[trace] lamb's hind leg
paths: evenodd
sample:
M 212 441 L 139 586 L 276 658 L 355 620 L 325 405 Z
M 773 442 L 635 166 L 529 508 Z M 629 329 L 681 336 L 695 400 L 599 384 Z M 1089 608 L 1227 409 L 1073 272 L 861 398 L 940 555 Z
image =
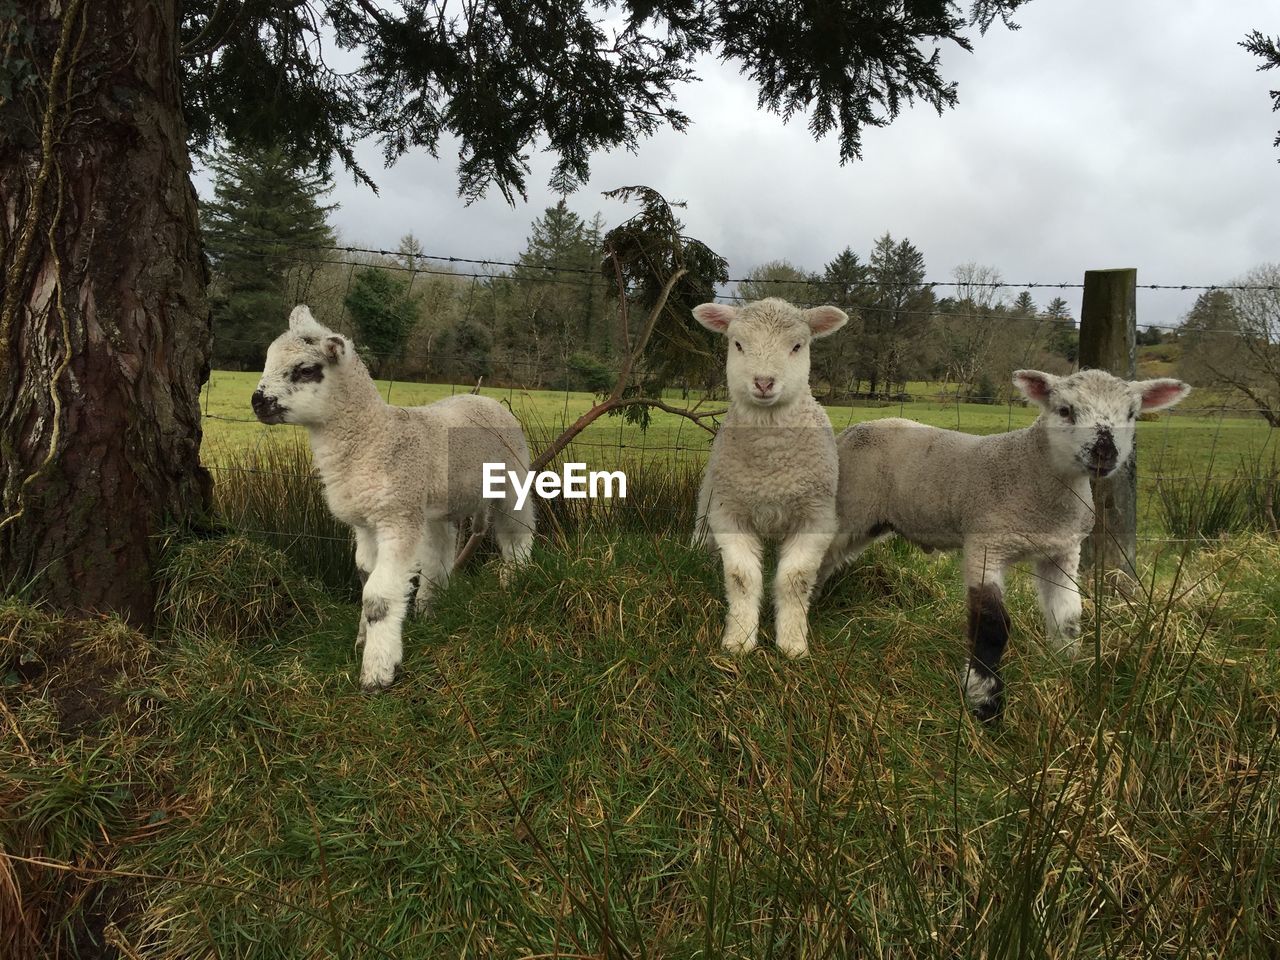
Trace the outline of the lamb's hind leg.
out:
M 535 506 L 531 495 L 518 511 L 514 505 L 514 494 L 509 494 L 507 499 L 498 504 L 494 512 L 494 535 L 502 554 L 502 564 L 499 570 L 500 581 L 505 585 L 516 568 L 527 563 L 531 557 L 536 527 Z
M 457 528 L 455 524 L 443 520 L 427 522 L 419 551 L 418 568 L 420 572 L 420 580 L 416 594 L 415 611 L 420 614 L 428 612 L 432 598 L 438 590 L 446 586 L 454 565 L 457 549 Z
M 1082 606 L 1078 577 L 1080 550 L 1078 546 L 1064 554 L 1044 558 L 1036 563 L 1035 570 L 1040 607 L 1045 621 L 1046 632 L 1050 641 L 1060 653 L 1073 658 L 1078 654 L 1080 645 Z
M 831 541 L 824 554 L 815 583 L 815 590 L 820 590 L 837 570 L 851 562 L 869 547 L 878 537 L 874 535 L 839 533 Z
M 420 528 L 415 528 L 411 533 L 405 530 L 380 531 L 376 564 L 363 588 L 363 619 L 367 626 L 361 673 L 362 686 L 367 692 L 391 686 L 402 660 L 402 627 L 415 586 L 414 579 L 417 575 L 415 564 L 419 554 Z
M 989 545 L 973 541 L 965 544 L 964 561 L 965 582 L 968 589 L 968 635 L 970 654 L 961 677 L 966 700 L 975 716 L 986 723 L 995 719 L 1002 713 L 1004 684 L 999 672 L 1000 661 L 1007 645 L 1011 620 L 1003 602 L 1003 575 L 1005 560 Z
M 780 548 L 779 563 L 774 585 L 776 618 L 776 644 L 780 652 L 792 658 L 807 656 L 808 651 L 808 617 L 809 601 L 819 573 L 819 569 L 831 540 L 830 532 L 803 531 L 795 533 L 784 540 Z
M 359 580 L 362 590 L 376 564 L 377 556 L 377 541 L 373 528 L 356 526 L 354 530 L 356 543 L 355 560 Z M 362 609 L 355 646 L 358 651 L 366 643 L 367 623 Z
M 711 481 L 709 475 L 704 477 L 699 489 L 694 518 L 694 527 L 691 539 L 691 546 L 700 549 L 712 548 L 716 545 L 710 530 L 708 514 L 710 509 L 711 495 Z

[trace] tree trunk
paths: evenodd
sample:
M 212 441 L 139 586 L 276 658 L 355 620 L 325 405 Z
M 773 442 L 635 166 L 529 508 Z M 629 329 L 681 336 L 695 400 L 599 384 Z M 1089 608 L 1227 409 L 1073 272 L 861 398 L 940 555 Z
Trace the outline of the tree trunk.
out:
M 208 509 L 211 491 L 208 473 L 200 466 L 199 391 L 208 374 L 211 338 L 204 266 L 181 109 L 177 52 L 178 0 L 29 0 L 19 3 L 19 16 L 32 30 L 33 83 L 0 110 L 0 262 L 5 280 L 0 324 L 0 592 L 17 584 L 30 585 L 37 596 L 72 614 L 114 610 L 141 627 L 151 624 L 154 604 L 154 569 L 162 530 L 187 523 Z

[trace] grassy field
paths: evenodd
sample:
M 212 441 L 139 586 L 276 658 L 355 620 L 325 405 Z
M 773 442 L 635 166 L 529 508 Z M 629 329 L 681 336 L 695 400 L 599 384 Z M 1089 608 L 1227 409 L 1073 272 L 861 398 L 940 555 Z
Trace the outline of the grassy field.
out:
M 0 849 L 25 860 L 0 862 L 0 955 L 148 957 L 855 958 L 1269 958 L 1280 948 L 1277 740 L 1280 718 L 1278 545 L 1267 539 L 1238 540 L 1184 556 L 1128 600 L 1110 596 L 1093 605 L 1084 661 L 1064 665 L 1035 641 L 1040 627 L 1027 583 L 1011 588 L 1015 638 L 1006 672 L 1011 702 L 1001 726 L 980 728 L 963 711 L 956 681 L 964 613 L 955 562 L 887 542 L 873 549 L 816 602 L 814 657 L 796 664 L 765 648 L 742 660 L 719 654 L 720 584 L 714 559 L 683 546 L 683 529 L 629 530 L 588 520 L 538 544 L 534 564 L 503 592 L 488 565 L 455 579 L 431 616 L 407 626 L 405 679 L 384 696 L 361 695 L 352 643 L 358 613 L 273 550 L 238 535 L 174 548 L 167 562 L 161 630 L 152 641 L 110 622 L 71 628 L 13 601 L 0 606 L 0 664 L 7 673 L 0 738 Z M 85 703 L 83 677 L 103 679 L 101 698 Z
M 167 545 L 156 634 L 147 638 L 112 620 L 65 623 L 12 597 L 0 606 L 0 957 L 289 958 L 887 958 L 1258 958 L 1280 956 L 1280 583 L 1277 539 L 1238 533 L 1216 541 L 1143 544 L 1144 582 L 1119 595 L 1087 585 L 1085 657 L 1068 665 L 1044 648 L 1030 581 L 1010 579 L 1014 638 L 1005 670 L 1010 705 L 998 726 L 975 725 L 958 695 L 965 611 L 956 558 L 879 543 L 815 599 L 813 657 L 788 663 L 767 647 L 739 660 L 717 650 L 723 614 L 718 561 L 685 545 L 700 471 L 697 428 L 657 417 L 648 433 L 611 421 L 597 428 L 601 452 L 628 466 L 632 494 L 625 503 L 547 502 L 532 565 L 503 590 L 484 551 L 405 632 L 405 679 L 382 696 L 361 695 L 353 641 L 359 612 L 349 536 L 329 518 L 298 430 L 207 420 L 222 531 Z M 1256 425 L 1187 416 L 1141 424 L 1145 470 L 1162 448 L 1169 463 L 1201 471 L 1268 439 Z M 1029 420 L 1025 410 L 916 401 L 902 411 L 919 419 L 991 431 Z M 589 396 L 509 394 L 512 406 L 536 432 L 585 410 Z M 217 373 L 208 412 L 242 418 L 255 376 Z M 393 402 L 423 402 L 449 388 L 394 385 Z M 832 410 L 832 419 L 895 414 L 896 408 Z M 656 446 L 696 446 L 675 461 Z
M 1221 398 L 1194 395 L 1177 412 L 1139 423 L 1140 532 L 1145 536 L 1184 536 L 1203 529 L 1206 534 L 1268 528 L 1264 521 L 1265 511 L 1248 501 L 1279 498 L 1272 479 L 1280 474 L 1273 432 L 1262 419 L 1222 413 Z M 566 452 L 563 458 L 585 461 L 591 469 L 623 467 L 657 475 L 650 467 L 666 467 L 677 472 L 700 469 L 712 436 L 686 418 L 656 410 L 646 430 L 619 417 L 604 417 L 592 424 Z M 244 469 L 257 469 L 248 462 L 306 443 L 305 430 L 290 426 L 266 427 L 252 420 L 248 399 L 258 380 L 258 374 L 214 371 L 205 392 L 205 459 L 221 481 Z M 1018 402 L 995 405 L 960 403 L 944 399 L 922 399 L 898 403 L 827 407 L 830 419 L 837 432 L 852 423 L 887 416 L 904 416 L 928 424 L 984 434 L 1022 427 L 1034 420 L 1034 411 Z M 591 407 L 594 398 L 588 393 L 483 389 L 482 393 L 507 403 L 525 425 L 535 452 Z M 428 403 L 467 388 L 433 384 L 381 382 L 383 395 L 401 406 Z M 939 385 L 911 383 L 912 396 L 942 398 L 945 392 Z M 1240 474 L 1254 479 L 1224 491 L 1222 485 Z M 666 399 L 673 405 L 695 405 L 672 390 Z M 705 401 L 698 409 L 723 409 L 723 402 Z M 1206 498 L 1205 485 L 1210 479 L 1217 484 Z M 1260 515 L 1255 523 L 1247 519 L 1250 512 Z
M 1246 457 L 1271 456 L 1272 430 L 1259 418 L 1221 413 L 1221 399 L 1193 395 L 1177 412 L 1139 425 L 1140 475 L 1230 475 Z M 622 458 L 647 460 L 703 459 L 711 436 L 685 418 L 656 410 L 647 431 L 618 417 L 603 418 L 591 426 L 570 450 L 594 466 L 612 465 Z M 304 434 L 298 427 L 265 427 L 253 421 L 248 399 L 259 378 L 257 373 L 214 371 L 204 394 L 206 458 L 216 465 L 229 455 L 266 444 L 289 441 Z M 904 416 L 928 424 L 983 434 L 1018 428 L 1031 423 L 1036 412 L 1020 403 L 976 404 L 937 399 L 920 399 L 898 403 L 828 407 L 829 418 L 837 432 L 852 423 L 887 416 Z M 480 392 L 509 404 L 534 441 L 556 435 L 592 406 L 593 396 L 587 393 L 484 388 Z M 469 388 L 446 385 L 378 381 L 382 394 L 395 404 L 407 406 L 432 402 Z M 912 396 L 939 398 L 947 393 L 941 385 L 910 383 Z M 670 391 L 666 398 L 674 405 L 694 404 L 681 399 L 678 391 Z M 723 409 L 723 402 L 705 401 L 698 409 Z

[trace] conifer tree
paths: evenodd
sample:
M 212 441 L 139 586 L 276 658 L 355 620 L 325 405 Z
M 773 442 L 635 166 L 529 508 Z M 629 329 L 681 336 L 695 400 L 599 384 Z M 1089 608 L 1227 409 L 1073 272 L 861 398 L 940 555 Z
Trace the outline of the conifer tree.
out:
M 377 375 L 384 375 L 391 364 L 402 358 L 406 341 L 419 319 L 420 305 L 409 288 L 410 280 L 380 266 L 369 266 L 355 272 L 350 290 L 344 300 L 356 332 L 358 346 Z
M 859 347 L 859 375 L 868 379 L 871 393 L 876 394 L 908 379 L 913 362 L 918 358 L 920 336 L 928 327 L 935 300 L 932 290 L 924 285 L 925 263 L 922 252 L 906 239 L 895 243 L 887 232 L 876 241 L 869 263 L 870 296 L 864 307 L 865 315 L 862 338 Z
M 812 365 L 816 375 L 828 384 L 828 398 L 834 399 L 839 392 L 850 389 L 856 374 L 855 367 L 856 347 L 861 338 L 865 323 L 864 306 L 869 301 L 868 280 L 868 267 L 850 247 L 846 247 L 826 264 L 821 278 L 822 283 L 814 288 L 813 296 L 823 302 L 840 307 L 850 316 L 849 326 L 838 335 L 815 341 L 812 346 Z
M 1049 323 L 1048 337 L 1050 350 L 1073 364 L 1077 361 L 1079 348 L 1079 334 L 1067 303 L 1062 297 L 1054 297 L 1046 307 L 1043 316 Z
M 510 277 L 515 282 L 502 284 L 502 301 L 507 308 L 502 340 L 513 359 L 518 353 L 524 360 L 520 380 L 534 387 L 548 384 L 582 386 L 564 383 L 570 376 L 572 358 L 580 353 L 576 366 L 587 366 L 594 357 L 593 346 L 602 344 L 608 306 L 603 279 L 597 274 L 601 253 L 601 221 L 598 215 L 589 224 L 571 209 L 563 197 L 532 223 L 526 244 Z
M 334 235 L 325 218 L 336 206 L 320 204 L 332 188 L 328 180 L 287 156 L 278 145 L 263 149 L 249 148 L 227 152 L 209 162 L 214 174 L 214 197 L 202 210 L 204 237 L 213 272 L 211 296 L 214 339 L 214 367 L 226 369 L 259 369 L 266 351 L 294 303 L 306 300 L 309 279 L 326 246 L 334 244 Z
M 1280 37 L 1274 38 L 1268 37 L 1258 30 L 1252 30 L 1239 45 L 1263 61 L 1256 69 L 1263 71 L 1280 68 Z M 1273 111 L 1280 111 L 1280 89 L 1274 89 L 1269 91 L 1273 106 Z M 1280 148 L 1280 133 L 1276 134 L 1273 145 Z

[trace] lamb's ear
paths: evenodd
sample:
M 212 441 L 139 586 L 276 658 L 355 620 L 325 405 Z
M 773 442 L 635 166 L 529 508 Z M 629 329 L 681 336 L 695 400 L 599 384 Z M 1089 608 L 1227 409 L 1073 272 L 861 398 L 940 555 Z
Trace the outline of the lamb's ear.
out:
M 309 329 L 313 329 L 320 326 L 312 314 L 308 306 L 304 304 L 298 304 L 290 313 L 288 324 L 289 330 L 296 333 Z
M 1059 378 L 1053 375 L 1039 371 L 1023 369 L 1015 371 L 1013 375 L 1013 382 L 1027 399 L 1043 407 L 1047 405 L 1049 395 Z
M 701 325 L 712 331 L 723 334 L 727 332 L 728 326 L 738 315 L 738 308 L 729 305 L 714 303 L 704 303 L 692 309 L 693 315 Z
M 333 364 L 337 364 L 345 357 L 348 348 L 348 344 L 345 338 L 339 335 L 327 336 L 324 341 L 323 346 L 324 353 L 329 363 Z
M 803 312 L 814 338 L 821 338 L 833 333 L 844 325 L 849 319 L 845 312 L 834 306 L 827 305 L 809 309 Z
M 1154 411 L 1170 407 L 1185 398 L 1191 389 L 1190 385 L 1177 379 L 1167 378 L 1158 378 L 1132 382 L 1130 386 L 1134 393 L 1141 398 L 1141 410 L 1146 411 Z

